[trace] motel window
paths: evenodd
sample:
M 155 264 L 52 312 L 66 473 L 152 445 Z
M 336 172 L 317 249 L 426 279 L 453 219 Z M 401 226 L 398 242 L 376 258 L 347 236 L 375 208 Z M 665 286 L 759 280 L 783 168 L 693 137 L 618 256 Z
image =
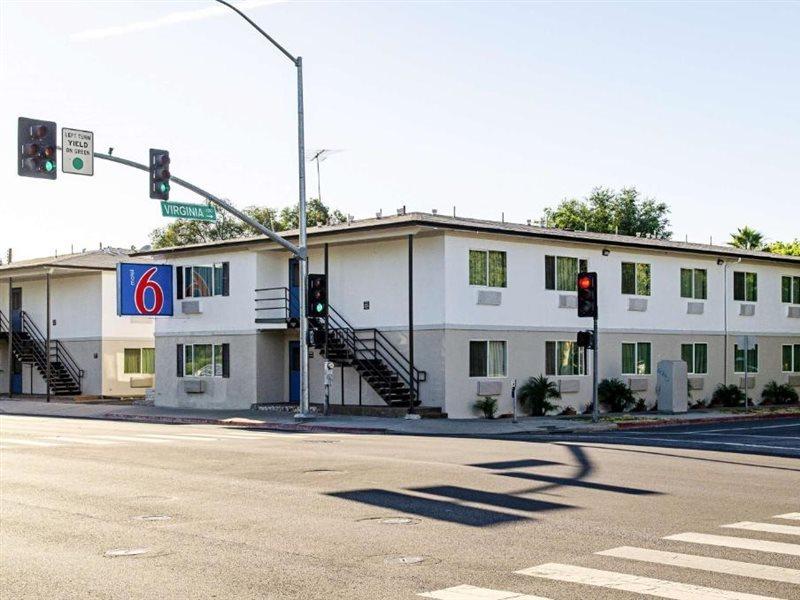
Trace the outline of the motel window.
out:
M 625 294 L 650 296 L 651 291 L 651 271 L 650 264 L 644 263 L 621 262 L 621 292 Z
M 752 272 L 734 272 L 733 291 L 734 300 L 738 301 L 757 302 L 757 274 Z
M 571 257 L 553 256 L 545 256 L 545 289 L 564 291 L 577 291 L 577 277 L 578 273 L 588 271 L 588 261 L 585 259 L 580 259 Z
M 707 269 L 692 269 L 682 268 L 680 271 L 681 298 L 707 299 Z
M 708 350 L 707 343 L 681 344 L 681 358 L 686 362 L 688 373 L 693 374 L 707 374 Z
M 182 345 L 178 344 L 178 370 L 179 376 L 194 377 L 229 377 L 229 344 L 190 344 Z
M 155 374 L 155 352 L 154 348 L 126 348 L 124 351 L 124 365 L 123 372 L 126 374 Z
M 784 303 L 800 304 L 800 276 L 782 276 L 781 281 L 781 301 Z
M 469 346 L 469 373 L 470 377 L 505 377 L 507 370 L 507 345 L 506 341 L 470 341 Z
M 205 265 L 176 267 L 176 286 L 178 294 L 178 299 L 218 296 L 229 296 L 229 262 L 221 262 Z
M 752 348 L 748 348 L 747 355 L 747 373 L 758 373 L 758 344 L 755 344 Z M 736 344 L 734 347 L 734 371 L 737 373 L 745 373 L 745 351 Z
M 637 343 L 622 343 L 622 374 L 641 375 L 647 375 L 651 374 L 651 342 L 639 342 Z
M 584 354 L 574 341 L 545 341 L 545 373 L 548 375 L 585 375 Z
M 493 287 L 506 287 L 507 283 L 507 263 L 506 252 L 500 251 L 469 250 L 469 284 L 473 285 Z
M 790 373 L 800 373 L 800 344 L 796 344 L 792 345 L 782 345 L 782 371 Z

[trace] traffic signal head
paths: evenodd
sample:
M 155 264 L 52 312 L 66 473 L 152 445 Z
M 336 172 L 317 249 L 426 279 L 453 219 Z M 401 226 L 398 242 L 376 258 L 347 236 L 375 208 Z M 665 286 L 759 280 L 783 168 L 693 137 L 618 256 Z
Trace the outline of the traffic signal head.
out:
M 55 122 L 19 117 L 18 122 L 18 175 L 23 176 L 50 179 L 57 179 L 56 143 L 57 127 Z
M 169 152 L 164 150 L 150 149 L 150 159 L 149 163 L 150 177 L 150 198 L 164 200 L 169 200 L 170 182 L 170 176 L 169 167 L 170 161 Z
M 593 272 L 583 272 L 578 274 L 577 279 L 578 309 L 578 317 L 598 317 L 597 273 Z
M 583 348 L 594 348 L 593 337 L 593 331 L 579 331 L 577 334 L 577 346 Z
M 327 280 L 326 274 L 308 274 L 307 283 L 308 287 L 307 296 L 307 317 L 324 317 L 328 315 Z

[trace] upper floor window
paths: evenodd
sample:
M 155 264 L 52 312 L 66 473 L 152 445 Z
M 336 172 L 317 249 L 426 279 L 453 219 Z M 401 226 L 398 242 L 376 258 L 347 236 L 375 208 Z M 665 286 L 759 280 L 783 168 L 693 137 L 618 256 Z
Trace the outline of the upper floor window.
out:
M 577 291 L 577 277 L 578 273 L 588 271 L 588 261 L 585 259 L 580 259 L 571 257 L 555 256 L 549 255 L 545 257 L 545 288 L 550 290 L 569 291 Z
M 178 299 L 229 295 L 229 262 L 220 262 L 209 265 L 176 267 L 176 285 Z
M 734 272 L 733 291 L 734 300 L 740 301 L 757 302 L 757 273 L 751 272 L 738 272 Z
M 792 345 L 782 345 L 782 371 L 792 373 L 800 373 L 800 344 L 796 344 Z
M 707 299 L 707 269 L 693 269 L 681 268 L 680 273 L 681 297 L 686 298 L 703 299 Z
M 154 348 L 124 348 L 123 372 L 126 374 L 155 374 L 155 352 Z
M 506 341 L 485 340 L 481 341 L 469 341 L 469 373 L 470 377 L 505 377 L 507 372 L 507 345 Z
M 584 354 L 574 341 L 545 341 L 545 374 L 550 375 L 585 375 Z
M 707 374 L 708 348 L 707 343 L 698 343 L 692 344 L 681 344 L 681 357 L 686 362 L 688 374 Z
M 650 264 L 644 263 L 621 262 L 621 291 L 623 294 L 644 295 L 649 296 L 651 292 L 651 271 Z
M 651 342 L 639 342 L 637 343 L 622 343 L 622 374 L 648 375 L 651 374 Z
M 495 287 L 506 287 L 507 283 L 507 265 L 506 252 L 502 251 L 469 250 L 469 284 L 473 285 Z
M 755 344 L 752 348 L 748 348 L 746 360 L 747 372 L 750 373 L 754 373 L 758 372 L 758 344 Z M 737 373 L 745 373 L 745 351 L 736 344 L 734 347 L 734 371 Z
M 800 304 L 800 276 L 782 276 L 781 281 L 781 301 L 785 303 Z

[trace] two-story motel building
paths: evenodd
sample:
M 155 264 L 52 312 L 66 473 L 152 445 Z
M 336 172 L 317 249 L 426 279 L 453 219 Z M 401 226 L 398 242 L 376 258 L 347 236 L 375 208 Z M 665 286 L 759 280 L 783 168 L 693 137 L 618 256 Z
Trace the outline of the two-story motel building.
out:
M 502 413 L 511 410 L 510 382 L 545 373 L 560 385 L 562 405 L 580 409 L 591 400 L 591 372 L 574 343 L 577 331 L 591 327 L 591 320 L 577 318 L 575 277 L 580 268 L 599 273 L 600 336 L 599 377 L 620 377 L 651 404 L 655 402 L 656 364 L 663 359 L 687 360 L 693 399 L 709 398 L 717 383 L 743 384 L 744 351 L 736 344 L 741 335 L 755 336 L 758 344 L 748 355 L 749 393 L 755 399 L 769 380 L 800 386 L 800 258 L 725 247 L 564 230 L 417 213 L 311 228 L 309 235 L 309 272 L 328 273 L 331 314 L 329 355 L 337 364 L 330 400 L 337 406 L 401 404 L 413 387 L 424 407 L 438 408 L 452 417 L 471 417 L 479 388 L 496 390 Z M 264 237 L 155 250 L 147 256 L 176 266 L 176 316 L 156 321 L 156 405 L 207 408 L 247 408 L 255 404 L 298 402 L 299 347 L 296 327 L 296 266 L 288 253 Z M 309 365 L 312 402 L 322 401 L 324 349 L 318 342 Z

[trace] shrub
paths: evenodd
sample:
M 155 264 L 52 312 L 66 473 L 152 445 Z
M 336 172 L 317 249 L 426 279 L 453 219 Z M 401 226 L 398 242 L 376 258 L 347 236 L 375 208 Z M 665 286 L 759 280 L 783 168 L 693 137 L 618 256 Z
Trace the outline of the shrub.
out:
M 493 419 L 497 411 L 498 406 L 496 397 L 488 396 L 477 399 L 474 405 L 475 410 L 482 412 L 484 417 L 488 419 Z
M 558 405 L 552 404 L 549 399 L 561 398 L 561 395 L 555 383 L 551 381 L 545 376 L 540 374 L 538 377 L 531 377 L 518 389 L 517 396 L 524 406 L 529 409 L 531 416 L 543 416 L 549 411 L 557 409 Z
M 609 412 L 623 412 L 633 404 L 636 400 L 631 389 L 627 384 L 620 380 L 615 378 L 601 380 L 598 386 L 598 401 L 608 407 Z
M 575 408 L 567 406 L 558 414 L 561 416 L 573 416 L 577 415 L 577 411 Z
M 779 384 L 773 380 L 765 386 L 761 394 L 762 400 L 762 404 L 767 405 L 777 405 L 794 403 L 798 403 L 798 393 L 789 384 Z
M 584 406 L 582 410 L 582 414 L 586 415 L 590 415 L 593 414 L 593 404 L 591 401 L 584 405 Z
M 713 392 L 709 406 L 713 406 L 736 407 L 744 404 L 745 396 L 744 392 L 735 384 L 723 385 L 725 384 L 719 384 Z
M 691 409 L 700 409 L 705 408 L 706 404 L 706 400 L 701 398 L 694 402 L 689 402 L 688 407 Z
M 642 397 L 635 400 L 635 404 L 631 410 L 631 412 L 646 412 L 648 409 L 646 401 Z

